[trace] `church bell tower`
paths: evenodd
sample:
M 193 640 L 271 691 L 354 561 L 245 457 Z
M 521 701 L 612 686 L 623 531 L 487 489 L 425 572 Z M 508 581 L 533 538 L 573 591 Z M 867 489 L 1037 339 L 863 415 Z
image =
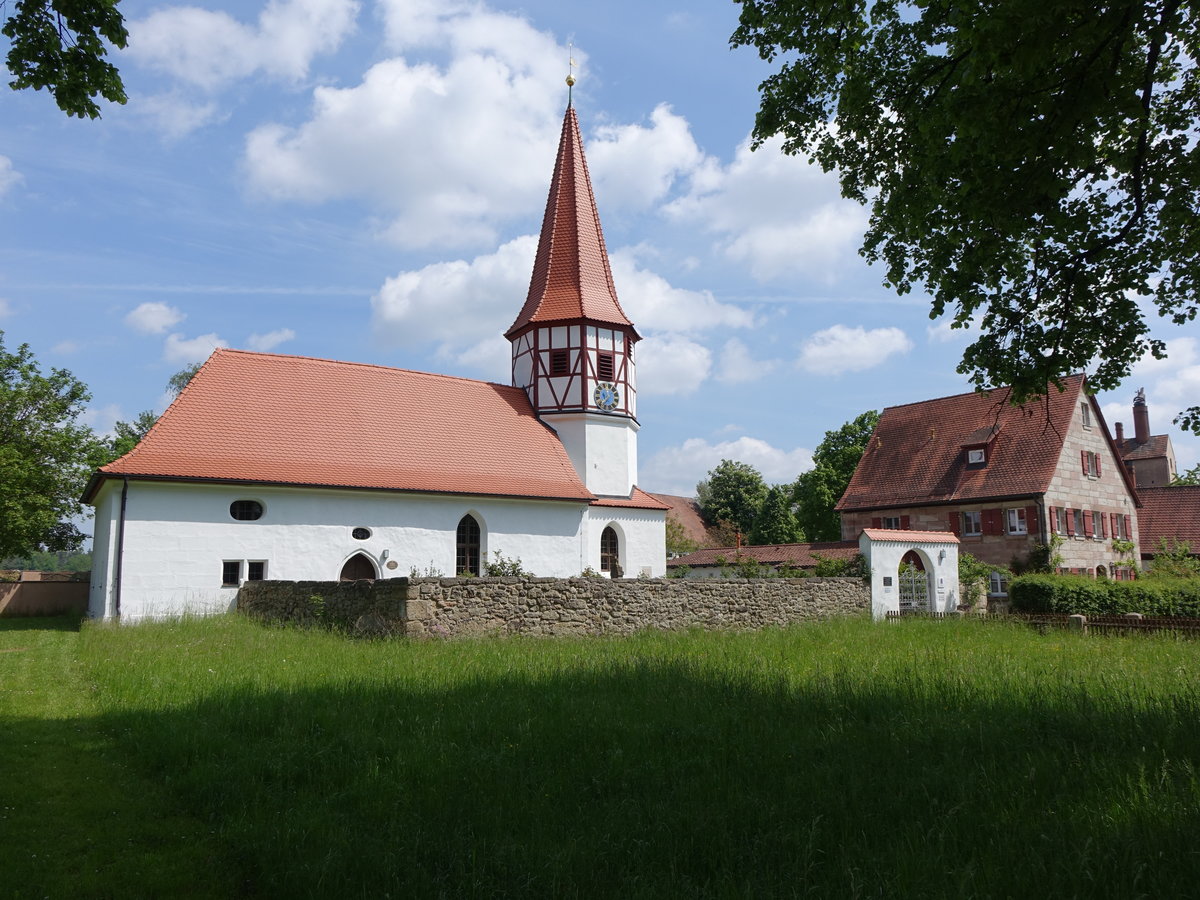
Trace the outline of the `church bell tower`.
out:
M 618 302 L 573 105 L 567 107 L 527 299 L 513 324 L 505 334 L 512 344 L 512 383 L 527 393 L 538 416 L 558 434 L 581 479 L 592 492 L 600 496 L 629 497 L 637 480 L 635 344 L 641 339 Z

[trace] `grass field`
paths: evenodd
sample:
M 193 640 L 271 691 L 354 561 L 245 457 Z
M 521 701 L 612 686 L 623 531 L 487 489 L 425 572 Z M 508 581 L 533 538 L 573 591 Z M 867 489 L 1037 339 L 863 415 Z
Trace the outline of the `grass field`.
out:
M 1193 897 L 1200 879 L 1200 644 L 1160 637 L 1100 638 L 968 622 L 837 622 L 756 633 L 641 634 L 631 638 L 358 643 L 327 633 L 266 628 L 234 616 L 199 621 L 77 631 L 0 623 L 0 766 L 0 896 L 512 896 Z

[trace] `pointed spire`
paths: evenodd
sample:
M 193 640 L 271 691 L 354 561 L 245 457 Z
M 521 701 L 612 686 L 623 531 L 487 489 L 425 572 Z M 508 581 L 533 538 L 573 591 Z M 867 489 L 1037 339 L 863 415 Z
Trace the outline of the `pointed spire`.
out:
M 567 107 L 528 296 L 522 309 L 505 336 L 511 339 L 518 331 L 532 323 L 584 319 L 599 324 L 632 327 L 617 298 L 574 109 Z M 639 339 L 635 331 L 631 333 L 632 340 Z

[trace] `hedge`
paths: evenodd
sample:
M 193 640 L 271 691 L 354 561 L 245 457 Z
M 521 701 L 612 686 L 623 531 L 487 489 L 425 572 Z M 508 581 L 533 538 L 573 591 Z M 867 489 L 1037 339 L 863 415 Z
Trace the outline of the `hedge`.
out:
M 1056 613 L 1094 615 L 1118 615 L 1126 613 L 1141 613 L 1145 615 L 1200 617 L 1200 578 L 1159 578 L 1120 582 L 1076 576 L 1031 574 L 1017 577 L 1010 582 L 1009 595 L 1014 611 L 1028 613 Z

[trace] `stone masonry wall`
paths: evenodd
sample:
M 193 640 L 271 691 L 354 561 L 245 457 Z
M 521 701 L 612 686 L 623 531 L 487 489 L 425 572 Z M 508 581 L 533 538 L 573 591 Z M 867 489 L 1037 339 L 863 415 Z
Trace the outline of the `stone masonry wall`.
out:
M 501 577 L 497 578 L 400 578 L 369 582 L 257 582 L 244 584 L 238 595 L 238 609 L 257 618 L 313 624 L 324 623 L 364 633 L 402 633 L 414 636 L 445 637 L 485 634 L 624 634 L 647 628 L 680 629 L 692 627 L 749 629 L 865 613 L 870 609 L 869 586 L 855 578 L 753 579 L 705 580 Z

